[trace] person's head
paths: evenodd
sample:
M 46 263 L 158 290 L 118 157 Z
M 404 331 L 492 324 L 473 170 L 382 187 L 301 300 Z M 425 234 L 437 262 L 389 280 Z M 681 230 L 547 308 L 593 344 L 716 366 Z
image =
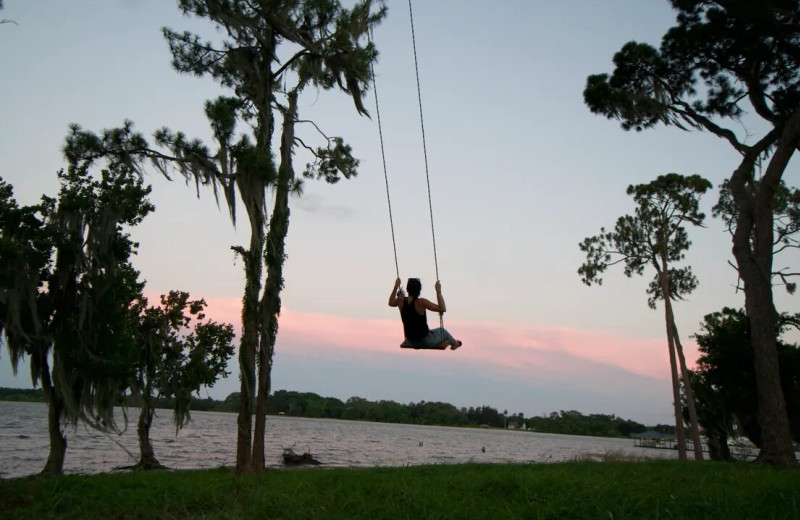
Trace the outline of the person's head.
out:
M 410 297 L 418 298 L 421 292 L 421 283 L 420 279 L 416 278 L 409 278 L 407 284 L 407 290 Z

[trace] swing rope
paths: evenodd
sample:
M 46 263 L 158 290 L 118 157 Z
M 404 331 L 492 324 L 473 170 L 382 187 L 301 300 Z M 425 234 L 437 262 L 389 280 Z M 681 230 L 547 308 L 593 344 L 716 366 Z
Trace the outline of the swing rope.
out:
M 429 207 L 433 247 L 436 278 L 438 282 L 439 279 L 438 258 L 437 253 L 433 212 L 427 151 L 424 122 L 418 62 L 416 45 L 412 4 L 411 0 L 408 1 L 412 40 L 412 45 L 414 57 L 417 90 L 418 96 L 419 112 L 421 128 L 424 160 Z
M 396 272 L 396 277 L 400 279 L 395 230 L 394 227 L 389 185 L 384 143 L 379 105 L 377 85 L 373 62 L 371 60 L 370 65 L 373 83 L 373 87 L 375 99 L 376 114 L 378 126 L 381 152 L 383 167 L 390 224 L 392 239 Z M 370 29 L 370 40 L 372 40 L 372 32 Z
M 436 245 L 434 219 L 432 205 L 432 201 L 427 151 L 424 122 L 418 62 L 413 15 L 412 0 L 408 0 L 409 12 L 412 40 L 412 45 L 414 57 L 415 72 L 417 89 L 420 121 L 422 137 L 423 151 L 429 207 L 434 258 L 436 279 L 438 282 L 439 278 L 438 258 Z M 443 327 L 443 314 L 439 313 L 440 328 Z
M 414 59 L 419 111 L 423 145 L 423 151 L 431 227 L 436 279 L 439 280 L 438 258 L 436 244 L 429 171 L 425 133 L 419 72 L 413 16 L 413 10 L 411 0 L 409 0 L 409 11 Z M 388 170 L 386 162 L 385 147 L 382 129 L 382 122 L 380 113 L 379 100 L 376 77 L 372 61 L 370 65 L 375 99 L 376 115 L 378 126 L 382 160 L 390 225 L 397 279 L 400 279 L 396 240 L 388 177 Z M 440 325 L 443 329 L 443 316 L 440 312 L 439 317 Z M 370 41 L 372 41 L 372 31 L 370 31 Z

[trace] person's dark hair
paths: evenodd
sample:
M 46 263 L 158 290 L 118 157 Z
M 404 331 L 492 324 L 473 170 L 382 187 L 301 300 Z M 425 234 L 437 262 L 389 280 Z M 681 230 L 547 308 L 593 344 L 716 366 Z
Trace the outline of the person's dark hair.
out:
M 420 279 L 416 278 L 409 278 L 407 284 L 407 290 L 410 297 L 418 298 L 421 292 L 421 283 Z

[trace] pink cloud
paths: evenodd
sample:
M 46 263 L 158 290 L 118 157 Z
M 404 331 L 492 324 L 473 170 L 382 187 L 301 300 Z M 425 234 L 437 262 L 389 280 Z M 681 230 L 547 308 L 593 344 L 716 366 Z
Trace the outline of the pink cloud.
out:
M 284 308 L 280 318 L 280 328 L 277 347 L 280 351 L 300 355 L 320 357 L 342 357 L 383 359 L 390 363 L 394 356 L 454 356 L 454 363 L 466 363 L 526 377 L 556 373 L 565 377 L 581 378 L 592 376 L 592 367 L 598 364 L 617 368 L 635 375 L 662 380 L 670 379 L 666 338 L 650 338 L 632 337 L 616 332 L 577 329 L 563 326 L 532 324 L 446 321 L 446 327 L 466 344 L 457 353 L 418 351 L 398 348 L 402 338 L 402 326 L 396 319 L 359 319 L 316 313 L 307 313 Z M 239 327 L 241 300 L 233 298 L 208 298 L 208 314 L 212 319 L 229 322 Z M 685 341 L 687 361 L 691 364 L 696 357 L 696 344 Z

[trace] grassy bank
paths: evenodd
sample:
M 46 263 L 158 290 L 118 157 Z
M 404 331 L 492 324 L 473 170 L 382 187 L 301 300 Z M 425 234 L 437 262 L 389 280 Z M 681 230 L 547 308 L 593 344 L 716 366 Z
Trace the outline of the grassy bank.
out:
M 40 477 L 0 481 L 0 518 L 19 519 L 67 518 L 74 519 L 250 519 L 502 519 L 740 519 L 800 519 L 800 472 L 740 463 L 682 463 L 675 461 L 582 463 L 532 465 L 467 465 L 412 467 L 408 468 L 273 470 L 259 477 L 234 478 L 230 470 Z

